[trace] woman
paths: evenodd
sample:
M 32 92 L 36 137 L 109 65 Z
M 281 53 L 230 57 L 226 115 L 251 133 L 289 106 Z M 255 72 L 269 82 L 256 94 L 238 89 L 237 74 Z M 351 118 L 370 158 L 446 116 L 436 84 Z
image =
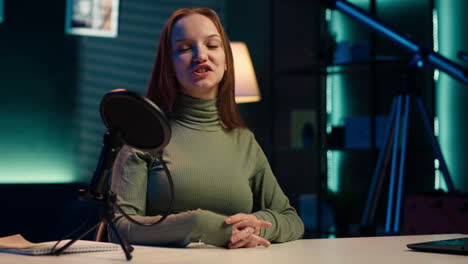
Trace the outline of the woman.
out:
M 202 241 L 208 244 L 233 248 L 264 246 L 268 247 L 271 242 L 284 242 L 300 238 L 304 230 L 303 223 L 277 183 L 265 156 L 253 135 L 247 128 L 240 116 L 234 100 L 234 71 L 232 54 L 228 39 L 215 12 L 209 8 L 178 9 L 168 20 L 163 29 L 147 95 L 152 100 L 171 118 L 172 139 L 162 154 L 173 176 L 175 195 L 172 214 L 160 224 L 148 228 L 134 225 L 120 215 L 116 220 L 117 227 L 131 243 L 155 245 L 185 245 L 191 242 Z M 146 223 L 156 222 L 167 209 L 169 201 L 168 184 L 161 165 L 149 154 L 125 146 L 120 152 L 114 165 L 112 183 L 112 190 L 118 194 L 118 201 L 125 211 L 139 221 Z

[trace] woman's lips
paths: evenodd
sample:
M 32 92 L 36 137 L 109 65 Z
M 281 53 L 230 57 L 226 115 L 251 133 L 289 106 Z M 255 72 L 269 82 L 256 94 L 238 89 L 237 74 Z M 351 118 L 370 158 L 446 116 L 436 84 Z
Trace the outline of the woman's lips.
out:
M 195 78 L 200 79 L 205 78 L 209 75 L 210 71 L 202 72 L 194 72 L 193 70 L 192 74 Z
M 196 66 L 192 71 L 192 75 L 196 78 L 199 79 L 206 78 L 212 70 L 211 67 L 205 64 L 204 64 Z

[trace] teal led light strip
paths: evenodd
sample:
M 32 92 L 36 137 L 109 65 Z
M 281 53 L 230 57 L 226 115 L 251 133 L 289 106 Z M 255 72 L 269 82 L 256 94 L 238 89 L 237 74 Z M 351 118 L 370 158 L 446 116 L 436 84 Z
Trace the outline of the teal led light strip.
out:
M 447 191 L 447 187 L 444 180 L 442 176 L 442 172 L 440 170 L 440 163 L 438 159 L 434 159 L 434 189 L 437 190 L 442 190 Z M 439 135 L 439 120 L 437 116 L 434 119 L 434 134 L 438 139 Z
M 432 12 L 433 33 L 433 48 L 435 52 L 439 52 L 439 35 L 438 37 L 439 24 L 437 11 L 435 8 Z M 434 71 L 434 81 L 437 81 L 439 78 L 439 71 L 440 70 L 436 69 Z
M 433 34 L 433 48 L 435 52 L 439 52 L 438 30 L 438 18 L 437 11 L 435 8 L 432 12 Z M 434 163 L 434 189 L 438 190 L 441 189 L 441 172 L 439 166 L 439 160 L 435 158 Z M 436 115 L 434 118 L 434 134 L 437 138 L 439 135 L 439 121 Z M 435 68 L 433 77 L 435 82 L 437 82 L 439 78 L 439 71 Z
M 441 71 L 435 84 L 435 112 L 439 119 L 439 132 L 438 140 L 446 163 L 456 189 L 464 187 L 459 185 L 464 183 L 466 163 L 463 157 L 466 152 L 466 142 L 462 140 L 465 136 L 463 132 L 466 128 L 466 119 L 463 118 L 466 111 L 466 105 L 461 98 L 466 97 L 466 90 L 461 83 L 445 73 Z M 464 16 L 468 7 L 468 2 L 465 0 L 435 0 L 437 19 L 438 32 L 437 33 L 439 53 L 451 60 L 457 62 L 457 52 L 466 48 L 467 39 L 465 34 L 461 33 L 466 29 Z M 442 179 L 438 187 L 443 188 Z
M 331 118 L 333 108 L 332 107 L 332 102 L 333 104 L 332 98 L 333 88 L 332 90 L 333 84 L 333 77 L 329 75 L 327 75 L 326 82 L 326 108 L 327 120 L 327 125 L 326 130 L 327 134 L 331 134 L 332 124 L 329 122 L 328 121 L 332 119 Z
M 327 188 L 329 192 L 333 193 L 337 193 L 339 190 L 339 166 L 335 165 L 340 164 L 339 161 L 342 155 L 339 151 L 328 150 L 326 155 L 327 159 Z M 334 99 L 335 89 L 337 88 L 334 84 L 335 80 L 334 79 L 338 76 L 331 74 L 333 75 L 327 75 L 326 82 L 326 102 L 327 124 L 327 134 L 330 134 L 332 129 L 333 125 L 335 125 L 337 120 L 335 120 L 336 116 L 337 116 L 333 106 L 335 102 Z
M 4 0 L 0 0 L 0 22 L 1 24 L 4 20 Z

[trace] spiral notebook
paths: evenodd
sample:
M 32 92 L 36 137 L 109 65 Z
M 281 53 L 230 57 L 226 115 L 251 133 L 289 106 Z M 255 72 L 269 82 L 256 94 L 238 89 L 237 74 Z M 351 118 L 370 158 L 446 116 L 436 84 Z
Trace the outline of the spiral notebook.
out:
M 28 255 L 46 255 L 51 253 L 53 248 L 57 241 L 53 241 L 40 243 L 33 243 L 28 241 L 24 238 L 20 234 L 0 238 L 0 253 L 10 253 Z M 64 253 L 96 252 L 101 251 L 112 251 L 119 250 L 120 246 L 117 244 L 102 242 L 91 241 L 83 240 L 78 240 L 63 252 Z M 71 240 L 63 240 L 58 244 L 56 248 L 60 248 Z

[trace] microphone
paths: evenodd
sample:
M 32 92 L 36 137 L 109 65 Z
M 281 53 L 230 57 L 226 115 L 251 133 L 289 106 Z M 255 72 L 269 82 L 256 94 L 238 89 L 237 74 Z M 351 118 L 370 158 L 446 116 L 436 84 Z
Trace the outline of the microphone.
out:
M 171 137 L 171 131 L 169 123 L 163 112 L 151 101 L 147 98 L 137 93 L 123 89 L 116 89 L 107 93 L 103 98 L 100 105 L 100 114 L 103 122 L 108 129 L 104 136 L 104 141 L 97 167 L 94 173 L 93 178 L 89 187 L 90 193 L 98 197 L 102 197 L 108 191 L 108 179 L 115 158 L 123 143 L 141 150 L 150 151 L 157 154 L 160 159 L 163 150 L 169 142 Z

